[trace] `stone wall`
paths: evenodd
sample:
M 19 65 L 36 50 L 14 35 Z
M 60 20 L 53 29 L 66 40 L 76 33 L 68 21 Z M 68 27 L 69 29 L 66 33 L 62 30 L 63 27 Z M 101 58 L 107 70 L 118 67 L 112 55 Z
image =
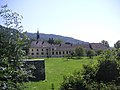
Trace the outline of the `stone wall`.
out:
M 31 66 L 35 67 L 32 71 L 32 73 L 33 77 L 29 77 L 29 80 L 32 81 L 36 81 L 45 80 L 45 61 L 43 60 L 24 60 L 25 64 L 25 68 L 27 66 Z

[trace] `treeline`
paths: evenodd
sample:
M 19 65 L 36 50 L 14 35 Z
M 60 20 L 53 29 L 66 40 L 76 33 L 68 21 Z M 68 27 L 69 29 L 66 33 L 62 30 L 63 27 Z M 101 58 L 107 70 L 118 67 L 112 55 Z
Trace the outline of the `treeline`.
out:
M 90 58 L 91 59 L 95 56 L 97 56 L 101 54 L 104 50 L 99 49 L 101 50 L 91 50 L 93 49 L 87 50 L 82 47 L 78 47 L 76 48 L 75 49 L 73 52 L 69 52 L 71 53 L 64 56 L 68 59 L 72 59 L 75 58 L 79 59 L 86 56 Z

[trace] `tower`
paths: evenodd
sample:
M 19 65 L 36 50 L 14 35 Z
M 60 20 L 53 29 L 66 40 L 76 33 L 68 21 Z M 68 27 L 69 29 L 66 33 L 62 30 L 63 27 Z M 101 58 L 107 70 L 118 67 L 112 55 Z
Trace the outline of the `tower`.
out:
M 37 35 L 36 39 L 39 40 L 40 36 L 39 38 L 39 30 L 37 28 Z

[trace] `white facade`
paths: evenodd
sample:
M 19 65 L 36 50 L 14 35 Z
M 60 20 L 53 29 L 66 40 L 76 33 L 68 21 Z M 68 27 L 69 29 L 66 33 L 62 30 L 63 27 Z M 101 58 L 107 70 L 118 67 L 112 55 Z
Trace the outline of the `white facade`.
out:
M 78 47 L 78 45 L 76 46 L 70 45 L 72 44 L 67 44 L 53 45 L 49 44 L 46 42 L 42 43 L 40 40 L 37 44 L 36 41 L 33 41 L 31 44 L 30 48 L 29 49 L 29 56 L 31 57 L 35 57 L 33 58 L 38 57 L 42 58 L 47 57 L 64 57 L 64 56 L 69 54 L 74 51 L 76 47 Z

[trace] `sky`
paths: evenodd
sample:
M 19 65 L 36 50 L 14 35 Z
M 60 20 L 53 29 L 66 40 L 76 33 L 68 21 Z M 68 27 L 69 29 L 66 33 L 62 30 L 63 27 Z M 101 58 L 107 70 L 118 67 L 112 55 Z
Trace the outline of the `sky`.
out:
M 38 29 L 40 33 L 51 34 L 61 35 L 64 36 L 73 37 L 73 38 L 92 43 L 98 43 L 102 41 L 102 40 L 106 40 L 111 45 L 109 46 L 114 46 L 114 42 L 115 44 L 119 39 L 120 41 L 120 0 L 0 0 L 0 6 L 3 5 L 7 4 L 9 9 L 10 9 L 13 11 L 18 13 L 23 16 L 23 20 L 21 21 L 24 28 L 24 31 L 35 33 L 36 33 Z M 3 18 L 0 18 L 0 22 L 1 26 L 3 24 L 2 19 Z

